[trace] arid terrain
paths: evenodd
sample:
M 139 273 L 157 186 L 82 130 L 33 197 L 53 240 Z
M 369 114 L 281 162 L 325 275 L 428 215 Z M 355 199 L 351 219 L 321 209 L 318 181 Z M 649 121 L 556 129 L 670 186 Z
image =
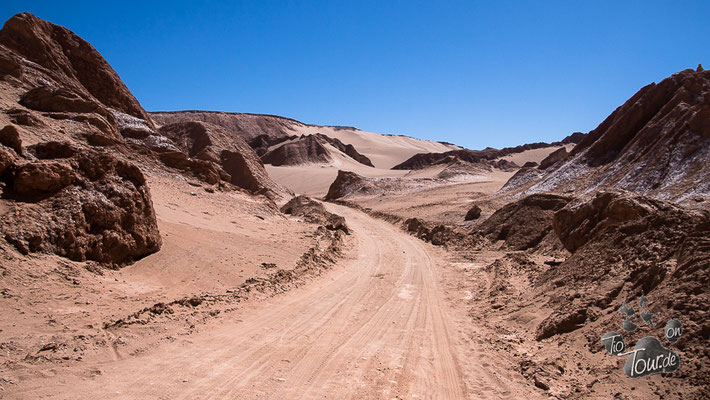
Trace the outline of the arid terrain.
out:
M 315 125 L 273 115 L 196 111 L 147 112 L 95 48 L 69 30 L 25 12 L 6 21 L 0 37 L 0 399 L 321 399 L 596 399 L 710 399 L 710 70 L 688 69 L 640 89 L 588 134 L 576 132 L 553 143 L 531 143 L 509 148 L 472 150 L 451 144 L 362 131 L 353 127 Z M 678 371 L 631 379 L 624 374 L 625 358 L 605 351 L 602 334 L 622 331 L 627 348 L 645 336 L 656 336 L 682 360 Z M 676 343 L 664 339 L 664 327 L 671 318 L 682 322 L 683 335 Z M 649 300 L 637 317 L 618 313 L 643 296 Z M 622 330 L 624 318 L 638 327 Z

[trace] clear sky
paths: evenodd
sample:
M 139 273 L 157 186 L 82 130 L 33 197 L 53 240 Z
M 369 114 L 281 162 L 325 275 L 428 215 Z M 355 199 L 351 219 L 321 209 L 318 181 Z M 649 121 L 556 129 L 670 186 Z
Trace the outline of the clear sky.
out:
M 710 69 L 710 1 L 464 1 L 460 2 L 368 1 L 255 1 L 233 2 L 187 1 L 95 2 L 4 0 L 0 6 L 0 17 L 4 20 L 25 10 L 75 31 L 100 51 L 147 110 L 198 109 L 277 114 L 310 123 L 355 126 L 364 130 L 452 142 L 471 148 L 511 146 L 528 142 L 558 140 L 572 132 L 591 130 L 642 86 L 704 61 Z

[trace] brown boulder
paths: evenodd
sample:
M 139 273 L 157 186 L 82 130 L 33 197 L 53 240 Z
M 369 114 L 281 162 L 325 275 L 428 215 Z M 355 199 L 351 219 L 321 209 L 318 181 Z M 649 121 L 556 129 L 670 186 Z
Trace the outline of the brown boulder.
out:
M 109 154 L 92 150 L 87 150 L 60 161 L 37 161 L 22 165 L 10 179 L 11 186 L 6 187 L 4 205 L 15 211 L 5 215 L 0 224 L 0 229 L 5 239 L 23 253 L 36 252 L 49 252 L 78 261 L 91 260 L 114 265 L 124 265 L 160 249 L 161 241 L 149 191 L 144 176 L 138 168 Z M 53 149 L 64 155 L 58 146 L 45 146 L 45 155 L 54 157 Z
M 446 245 L 463 245 L 464 248 L 470 248 L 472 243 L 472 237 L 445 225 L 437 224 L 430 224 L 418 218 L 411 218 L 404 221 L 404 228 L 413 235 L 422 240 L 430 242 L 435 245 L 439 246 Z
M 14 150 L 18 155 L 22 155 L 22 142 L 17 128 L 11 125 L 6 125 L 0 132 L 0 143 Z
M 330 186 L 327 194 L 325 198 L 327 200 L 332 200 L 337 199 L 356 193 L 366 193 L 374 189 L 374 185 L 365 178 L 353 172 L 347 171 L 339 170 L 336 178 Z
M 479 218 L 481 214 L 481 208 L 477 205 L 473 205 L 466 214 L 464 219 L 465 221 L 469 221 L 474 220 Z
M 14 165 L 15 161 L 15 156 L 0 146 L 0 176 L 2 176 L 8 169 Z

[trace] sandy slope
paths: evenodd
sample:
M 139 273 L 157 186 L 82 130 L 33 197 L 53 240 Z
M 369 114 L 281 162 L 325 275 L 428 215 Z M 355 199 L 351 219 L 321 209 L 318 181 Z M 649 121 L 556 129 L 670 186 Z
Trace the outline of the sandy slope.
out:
M 311 284 L 273 299 L 224 321 L 213 329 L 165 345 L 154 352 L 101 365 L 102 374 L 95 377 L 65 377 L 24 393 L 31 397 L 48 395 L 54 398 L 234 398 L 238 399 L 267 398 L 280 399 L 307 398 L 398 398 L 443 399 L 512 397 L 511 386 L 502 382 L 506 366 L 477 352 L 462 333 L 462 329 L 441 285 L 443 252 L 400 231 L 390 224 L 341 207 L 329 206 L 346 217 L 355 234 L 356 246 L 333 272 Z M 478 364 L 484 361 L 489 363 L 485 369 Z
M 376 168 L 388 169 L 404 161 L 417 153 L 444 152 L 459 149 L 460 147 L 427 140 L 423 140 L 405 136 L 388 135 L 344 128 L 337 128 L 326 126 L 319 126 L 308 125 L 293 127 L 300 134 L 310 134 L 321 133 L 340 140 L 346 144 L 351 144 L 362 154 L 368 157 Z

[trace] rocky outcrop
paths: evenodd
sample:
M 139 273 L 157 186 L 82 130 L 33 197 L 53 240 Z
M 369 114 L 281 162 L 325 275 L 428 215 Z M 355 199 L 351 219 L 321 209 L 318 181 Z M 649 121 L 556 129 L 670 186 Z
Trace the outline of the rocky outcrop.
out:
M 507 205 L 498 210 L 480 225 L 478 229 L 480 233 L 493 242 L 502 240 L 504 248 L 512 250 L 525 250 L 537 246 L 547 236 L 553 234 L 553 217 L 556 211 L 562 209 L 572 198 L 550 194 L 536 194 Z
M 181 171 L 186 172 L 196 177 L 200 180 L 208 184 L 213 185 L 222 181 L 227 182 L 231 181 L 231 176 L 216 164 L 212 162 L 208 161 L 190 158 L 184 152 L 175 150 L 163 149 L 158 151 L 158 159 L 166 166 L 177 169 Z
M 564 245 L 570 252 L 574 252 L 588 242 L 607 227 L 621 224 L 629 221 L 638 219 L 661 207 L 662 203 L 641 197 L 632 197 L 610 192 L 600 192 L 591 201 L 565 207 L 554 214 L 553 225 L 556 233 Z
M 32 159 L 8 158 L 5 150 L 0 151 L 0 159 L 5 168 L 0 168 L 0 178 L 6 182 L 3 193 L 3 206 L 10 209 L 0 223 L 0 230 L 5 240 L 13 245 L 22 253 L 41 252 L 52 253 L 79 261 L 92 260 L 111 265 L 124 265 L 159 250 L 161 242 L 150 195 L 144 176 L 136 166 L 120 160 L 104 152 L 93 150 L 80 150 L 67 143 L 45 142 L 28 148 Z
M 279 137 L 274 137 L 264 134 L 262 134 L 246 141 L 249 145 L 257 154 L 260 157 L 267 153 L 270 147 L 289 140 L 294 140 L 298 138 L 298 135 Z
M 418 218 L 411 218 L 404 221 L 404 228 L 411 234 L 422 240 L 426 241 L 438 246 L 446 246 L 464 248 L 470 248 L 474 240 L 471 236 L 465 233 L 448 226 L 440 224 L 430 224 Z
M 45 162 L 39 161 L 20 166 L 16 169 L 12 189 L 17 196 L 24 197 L 30 197 L 47 196 L 52 195 L 67 186 L 73 183 L 77 178 L 72 167 L 61 162 L 49 161 Z
M 370 159 L 357 151 L 355 147 L 351 144 L 345 144 L 337 138 L 332 138 L 322 134 L 318 133 L 314 136 L 328 143 L 341 152 L 358 162 L 362 164 L 367 166 L 374 167 Z
M 23 59 L 42 67 L 42 72 L 50 76 L 58 90 L 73 88 L 80 92 L 67 96 L 62 92 L 47 93 L 50 89 L 40 89 L 45 92 L 36 92 L 29 96 L 28 101 L 40 100 L 49 93 L 52 99 L 48 106 L 52 108 L 51 102 L 67 102 L 79 112 L 90 112 L 94 107 L 91 103 L 100 103 L 106 107 L 115 109 L 143 120 L 153 128 L 150 118 L 116 73 L 96 49 L 68 29 L 43 20 L 29 13 L 22 13 L 14 16 L 7 21 L 0 32 L 0 44 L 5 48 L 1 51 L 9 54 L 2 58 Z M 57 111 L 71 111 L 65 107 Z M 26 61 L 22 61 L 22 66 L 26 66 Z
M 563 161 L 567 158 L 568 154 L 566 148 L 562 147 L 557 150 L 551 153 L 545 158 L 541 161 L 538 167 L 540 170 L 544 170 L 557 163 Z
M 286 190 L 275 183 L 270 179 L 260 159 L 242 138 L 218 126 L 208 123 L 191 121 L 172 124 L 161 127 L 159 133 L 168 138 L 186 155 L 184 159 L 176 160 L 174 153 L 168 152 L 160 156 L 162 160 L 172 166 L 184 165 L 187 169 L 195 169 L 187 159 L 199 160 L 203 163 L 214 163 L 214 171 L 223 170 L 228 176 L 220 175 L 235 185 L 255 193 L 264 193 L 271 191 L 276 193 L 287 192 Z M 169 158 L 167 154 L 173 154 Z
M 599 351 L 599 332 L 619 331 L 622 318 L 616 310 L 625 302 L 634 303 L 642 294 L 653 301 L 651 309 L 657 325 L 650 331 L 662 337 L 663 324 L 670 318 L 683 318 L 683 343 L 678 346 L 684 356 L 684 383 L 705 385 L 710 375 L 704 366 L 710 362 L 710 356 L 704 351 L 710 326 L 706 313 L 710 298 L 707 286 L 710 281 L 710 214 L 706 211 L 693 211 L 679 207 L 672 203 L 634 194 L 603 192 L 590 198 L 572 202 L 555 214 L 555 228 L 561 240 L 573 253 L 562 264 L 552 266 L 537 277 L 535 284 L 536 290 L 547 298 L 547 305 L 552 311 L 539 325 L 536 332 L 538 340 L 579 330 L 588 341 L 590 351 Z M 633 342 L 650 333 L 647 327 L 633 333 L 625 332 L 625 341 Z
M 328 163 L 332 161 L 332 157 L 330 151 L 324 146 L 324 141 L 313 135 L 307 135 L 280 145 L 272 149 L 261 157 L 262 162 L 276 166 L 291 165 L 297 165 L 313 163 Z
M 337 138 L 333 138 L 319 133 L 312 135 L 303 135 L 300 137 L 293 137 L 287 142 L 277 146 L 265 152 L 261 157 L 264 163 L 276 166 L 289 165 L 297 165 L 315 163 L 329 163 L 333 160 L 331 151 L 325 145 L 329 145 L 345 154 L 349 157 L 362 164 L 373 167 L 372 162 L 365 156 L 361 154 L 350 144 L 345 144 Z
M 580 132 L 573 132 L 573 133 L 563 139 L 560 143 L 563 144 L 577 144 L 581 142 L 587 134 Z
M 279 209 L 285 214 L 301 217 L 308 222 L 322 225 L 331 230 L 340 230 L 346 233 L 350 233 L 344 217 L 327 211 L 322 204 L 306 196 L 301 195 L 293 198 Z
M 583 193 L 599 189 L 626 190 L 648 195 L 661 200 L 689 201 L 698 196 L 710 197 L 710 136 L 710 71 L 685 70 L 669 77 L 657 84 L 653 83 L 643 88 L 617 109 L 596 128 L 587 134 L 565 159 L 550 166 L 536 179 L 525 182 L 518 179 L 518 185 L 506 184 L 502 192 L 516 191 L 525 194 L 554 191 Z
M 347 171 L 339 170 L 336 178 L 329 188 L 325 198 L 327 200 L 332 200 L 341 198 L 356 193 L 366 193 L 371 192 L 376 188 L 368 179 L 353 172 Z
M 28 108 L 39 111 L 88 113 L 97 112 L 104 112 L 103 108 L 97 103 L 83 97 L 69 89 L 46 86 L 40 86 L 25 93 L 20 100 L 20 104 Z

